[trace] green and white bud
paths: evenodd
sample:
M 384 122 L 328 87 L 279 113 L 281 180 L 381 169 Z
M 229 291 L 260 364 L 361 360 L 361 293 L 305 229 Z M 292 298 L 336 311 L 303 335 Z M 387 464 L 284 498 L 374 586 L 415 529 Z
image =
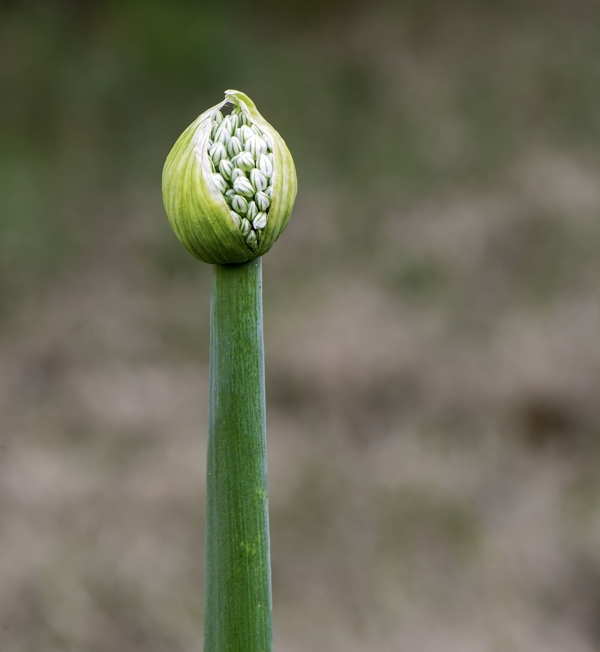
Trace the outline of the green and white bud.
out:
M 225 116 L 221 124 L 221 128 L 226 129 L 230 136 L 233 135 L 234 130 L 237 125 L 237 119 L 230 115 Z
M 256 216 L 259 212 L 257 207 L 255 201 L 250 201 L 248 204 L 248 208 L 246 214 L 246 218 L 251 221 L 253 221 Z
M 243 151 L 239 155 L 234 158 L 234 164 L 241 169 L 246 172 L 248 172 L 254 168 L 254 158 L 250 152 Z
M 230 181 L 231 177 L 234 167 L 232 162 L 228 159 L 224 159 L 219 162 L 218 168 L 220 173 L 226 181 Z
M 263 255 L 268 251 L 286 226 L 292 210 L 297 188 L 296 174 L 292 158 L 282 138 L 260 114 L 249 97 L 237 91 L 227 91 L 224 101 L 203 113 L 180 137 L 167 158 L 163 172 L 163 198 L 171 226 L 180 240 L 194 256 L 208 263 L 219 264 L 241 263 Z M 234 105 L 231 115 L 224 117 L 220 110 L 225 104 Z M 251 180 L 244 175 L 249 171 Z
M 241 221 L 240 229 L 241 235 L 245 236 L 249 234 L 251 230 L 251 225 L 249 221 L 245 218 L 244 217 Z
M 239 154 L 243 149 L 242 143 L 236 136 L 232 136 L 228 144 L 227 145 L 227 149 L 228 155 L 232 158 Z
M 233 184 L 237 178 L 242 177 L 246 178 L 244 171 L 237 167 L 235 167 L 232 172 L 230 181 Z
M 257 192 L 255 196 L 255 200 L 256 204 L 260 211 L 268 211 L 269 207 L 270 207 L 271 201 L 268 195 L 264 192 Z
M 255 135 L 255 133 L 251 128 L 246 125 L 245 125 L 240 128 L 240 132 L 241 136 L 240 139 L 242 143 L 245 143 L 248 139 L 251 136 Z
M 261 211 L 256 215 L 252 221 L 253 225 L 255 229 L 264 229 L 267 224 L 267 213 Z
M 214 140 L 223 144 L 226 148 L 231 138 L 231 134 L 226 127 L 226 123 L 223 122 L 217 131 Z M 227 118 L 224 119 L 227 120 Z
M 239 125 L 238 119 L 239 117 L 237 113 L 236 112 L 232 112 L 228 117 L 232 135 L 238 127 Z
M 251 182 L 245 177 L 237 177 L 233 183 L 233 188 L 237 193 L 246 197 L 253 197 L 256 192 Z
M 263 191 L 267 188 L 268 182 L 266 176 L 261 172 L 257 169 L 252 169 L 250 172 L 249 179 L 251 183 L 254 187 L 256 191 Z
M 273 165 L 267 154 L 262 154 L 258 157 L 256 166 L 258 170 L 259 170 L 269 179 L 271 178 L 273 171 Z
M 248 207 L 248 203 L 246 199 L 242 196 L 236 194 L 233 198 L 231 206 L 234 211 L 241 215 L 246 214 Z
M 218 167 L 220 161 L 227 158 L 227 152 L 225 146 L 219 142 L 215 142 L 211 147 L 209 151 L 210 158 L 211 158 L 214 165 Z
M 249 137 L 246 141 L 244 145 L 245 151 L 250 152 L 255 160 L 262 154 L 267 153 L 267 143 L 262 137 L 255 134 Z
M 229 188 L 229 186 L 226 181 L 221 174 L 216 173 L 211 175 L 211 179 L 214 184 L 223 195 Z

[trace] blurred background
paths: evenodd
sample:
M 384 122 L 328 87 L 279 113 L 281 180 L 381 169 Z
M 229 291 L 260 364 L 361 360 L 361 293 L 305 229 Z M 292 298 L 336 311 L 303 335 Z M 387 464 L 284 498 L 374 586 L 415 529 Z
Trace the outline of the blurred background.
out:
M 193 260 L 171 233 L 162 207 L 160 181 L 163 160 L 182 130 L 231 87 L 246 91 L 285 138 L 296 159 L 300 190 L 290 226 L 264 261 L 264 280 L 275 639 L 278 652 L 589 652 L 600 649 L 600 183 L 600 3 L 590 0 L 418 0 L 205 2 L 188 0 L 2 0 L 0 8 L 0 643 L 3 652 L 193 652 L 202 647 L 203 542 L 210 267 Z

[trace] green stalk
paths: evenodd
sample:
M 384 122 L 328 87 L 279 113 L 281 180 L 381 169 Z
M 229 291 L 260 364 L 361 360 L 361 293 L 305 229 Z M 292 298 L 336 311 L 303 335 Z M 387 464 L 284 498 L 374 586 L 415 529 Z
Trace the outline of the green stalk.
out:
M 205 652 L 270 652 L 272 648 L 272 617 L 267 491 L 263 329 L 262 303 L 261 258 L 243 264 L 214 266 L 211 308 L 209 427 L 207 475 L 206 573 L 205 596 Z

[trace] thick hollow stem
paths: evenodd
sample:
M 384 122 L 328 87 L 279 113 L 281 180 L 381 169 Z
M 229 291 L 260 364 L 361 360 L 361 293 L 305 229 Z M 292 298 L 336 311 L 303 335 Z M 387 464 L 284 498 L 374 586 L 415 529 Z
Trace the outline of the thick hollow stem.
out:
M 205 601 L 205 652 L 270 652 L 272 647 L 271 596 L 266 464 L 265 409 L 261 258 L 243 264 L 214 267 L 211 312 L 209 431 L 207 477 L 206 571 Z

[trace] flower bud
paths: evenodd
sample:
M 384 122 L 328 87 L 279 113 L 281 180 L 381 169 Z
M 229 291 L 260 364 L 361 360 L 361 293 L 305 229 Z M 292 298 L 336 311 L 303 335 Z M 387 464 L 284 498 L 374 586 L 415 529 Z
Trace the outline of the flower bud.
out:
M 238 115 L 234 112 L 232 112 L 228 117 L 230 128 L 231 126 L 231 133 L 233 134 L 238 127 L 239 126 L 238 119 Z
M 248 208 L 246 214 L 246 218 L 251 221 L 253 221 L 256 216 L 259 212 L 257 207 L 255 201 L 250 201 L 248 204 Z
M 255 159 L 261 155 L 267 152 L 267 143 L 261 136 L 254 134 L 247 139 L 244 145 L 245 151 L 250 152 Z
M 237 120 L 231 115 L 227 115 L 223 120 L 220 126 L 228 132 L 230 136 L 233 134 L 234 129 L 234 125 L 237 125 Z
M 267 213 L 260 211 L 262 212 L 257 213 L 252 222 L 255 229 L 264 229 L 267 223 Z
M 242 143 L 246 142 L 250 136 L 254 135 L 255 133 L 251 128 L 246 125 L 243 125 L 240 129 L 240 139 Z
M 231 134 L 226 127 L 225 121 L 217 130 L 214 140 L 217 142 L 221 143 L 227 148 L 228 145 L 231 138 Z
M 256 204 L 260 211 L 268 211 L 271 202 L 269 196 L 264 192 L 257 192 L 255 196 L 255 200 Z
M 250 152 L 244 151 L 235 157 L 234 161 L 235 165 L 244 171 L 248 172 L 254 168 L 254 158 Z
M 241 152 L 243 148 L 241 142 L 236 136 L 232 136 L 227 146 L 227 150 L 228 154 L 232 158 Z
M 245 176 L 243 177 L 240 176 L 236 178 L 233 184 L 233 188 L 237 193 L 246 197 L 253 197 L 255 193 L 255 190 L 252 184 Z
M 269 179 L 271 178 L 273 171 L 273 165 L 267 154 L 261 154 L 258 158 L 256 167 Z
M 242 196 L 236 194 L 233 198 L 231 206 L 234 211 L 241 215 L 246 213 L 248 208 L 248 203 L 246 199 Z
M 203 113 L 180 137 L 167 158 L 163 172 L 163 197 L 168 217 L 175 234 L 194 256 L 208 263 L 219 264 L 241 263 L 263 255 L 269 250 L 288 223 L 296 194 L 297 184 L 293 159 L 282 138 L 260 114 L 249 97 L 237 91 L 227 91 L 224 101 Z M 223 117 L 221 110 L 227 104 L 234 106 L 231 115 Z M 250 171 L 251 180 L 244 175 Z
M 258 240 L 256 231 L 252 230 L 250 230 L 250 231 L 247 236 L 246 235 L 245 242 L 250 246 L 254 246 Z
M 234 168 L 233 164 L 229 159 L 224 159 L 219 162 L 218 168 L 220 173 L 223 177 L 227 181 L 231 180 L 231 176 Z
M 227 152 L 223 144 L 219 142 L 215 142 L 210 148 L 209 153 L 211 159 L 215 166 L 218 166 L 221 160 L 227 158 Z
M 227 183 L 221 174 L 215 173 L 211 177 L 213 183 L 219 190 L 223 194 L 227 191 L 229 187 Z
M 239 168 L 235 167 L 232 172 L 230 181 L 233 184 L 237 178 L 242 177 L 246 177 L 245 173 Z
M 256 191 L 264 191 L 267 187 L 268 184 L 267 179 L 264 174 L 257 169 L 251 169 L 249 177 L 250 182 Z
M 249 234 L 252 228 L 250 222 L 245 218 L 244 217 L 241 221 L 240 229 L 241 235 L 245 236 Z

